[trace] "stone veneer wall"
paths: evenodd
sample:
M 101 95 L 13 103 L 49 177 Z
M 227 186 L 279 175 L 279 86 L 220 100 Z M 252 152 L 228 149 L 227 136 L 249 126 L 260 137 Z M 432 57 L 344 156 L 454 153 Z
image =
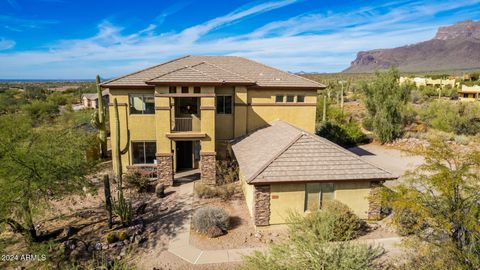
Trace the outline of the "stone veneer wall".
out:
M 383 186 L 383 182 L 379 181 L 371 181 L 370 184 L 370 194 L 368 199 L 369 201 L 368 219 L 371 220 L 379 220 L 382 218 L 381 213 L 381 209 L 382 207 L 380 199 L 378 196 L 380 191 Z
M 216 153 L 214 152 L 202 152 L 201 151 L 200 156 L 201 181 L 206 184 L 211 185 L 215 185 L 216 183 Z
M 261 186 L 255 186 L 254 195 L 254 219 L 255 225 L 260 226 L 268 226 L 270 217 L 270 185 L 263 185 Z
M 158 181 L 166 186 L 172 186 L 173 184 L 174 175 L 173 160 L 173 155 L 172 153 L 168 153 L 162 154 L 157 153 L 156 155 L 157 161 L 157 177 Z

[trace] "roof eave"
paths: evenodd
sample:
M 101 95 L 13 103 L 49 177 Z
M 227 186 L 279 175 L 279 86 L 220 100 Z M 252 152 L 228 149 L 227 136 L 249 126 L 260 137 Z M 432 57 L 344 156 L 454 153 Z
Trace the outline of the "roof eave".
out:
M 246 182 L 249 184 L 255 185 L 264 184 L 277 184 L 298 183 L 320 182 L 341 182 L 350 181 L 354 182 L 373 181 L 389 181 L 398 179 L 398 177 L 394 176 L 391 177 L 381 177 L 379 178 L 377 177 L 361 179 L 357 179 L 347 178 L 343 179 L 323 180 L 325 179 L 318 180 L 320 179 L 309 180 L 305 179 L 301 180 L 284 180 L 286 181 L 278 180 L 266 180 L 256 179 L 256 178 Z

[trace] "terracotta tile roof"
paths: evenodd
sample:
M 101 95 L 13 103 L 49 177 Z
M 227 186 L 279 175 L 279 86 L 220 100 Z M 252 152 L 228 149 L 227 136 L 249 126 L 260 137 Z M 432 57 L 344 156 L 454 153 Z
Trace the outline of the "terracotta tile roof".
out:
M 384 180 L 398 178 L 391 173 L 368 162 L 351 152 L 323 138 L 304 131 L 282 121 L 277 120 L 267 127 L 256 131 L 247 136 L 236 141 L 232 147 L 240 166 L 240 170 L 247 182 L 252 184 L 269 183 L 294 182 L 325 181 L 364 180 Z
M 98 98 L 98 97 L 97 93 L 85 93 L 87 94 L 82 94 L 82 98 L 84 97 L 88 99 L 89 100 L 97 100 Z M 107 89 L 102 91 L 102 96 L 105 96 L 109 95 L 109 90 Z
M 186 71 L 178 71 L 188 67 L 201 72 L 224 83 L 237 83 L 254 84 L 260 87 L 285 87 L 324 88 L 325 86 L 314 81 L 270 67 L 260 63 L 244 58 L 236 56 L 186 56 L 151 67 L 102 83 L 102 87 L 117 86 L 148 86 L 148 82 L 154 83 L 157 78 L 163 82 L 167 82 L 168 78 L 175 79 L 185 79 L 185 82 L 195 82 L 195 78 L 199 79 L 197 73 L 192 73 L 192 75 L 197 77 L 188 78 Z M 167 74 L 172 77 L 163 77 Z

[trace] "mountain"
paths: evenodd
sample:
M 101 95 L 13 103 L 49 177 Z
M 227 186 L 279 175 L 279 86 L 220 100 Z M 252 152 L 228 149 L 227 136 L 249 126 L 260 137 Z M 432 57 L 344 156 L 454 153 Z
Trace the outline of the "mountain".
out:
M 362 51 L 358 53 L 356 58 L 344 72 L 356 73 L 369 72 L 380 69 L 386 69 L 393 66 L 398 68 L 402 71 L 409 72 L 419 72 L 455 70 L 472 69 L 480 68 L 480 21 L 474 21 L 468 20 L 446 27 L 440 27 L 433 39 L 411 45 L 390 49 L 379 49 L 368 51 Z

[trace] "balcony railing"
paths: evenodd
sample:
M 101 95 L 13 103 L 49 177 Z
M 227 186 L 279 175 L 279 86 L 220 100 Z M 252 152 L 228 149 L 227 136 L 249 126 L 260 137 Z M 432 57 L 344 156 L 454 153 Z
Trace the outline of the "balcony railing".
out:
M 191 117 L 175 117 L 174 126 L 172 130 L 176 132 L 179 132 L 192 131 L 193 126 L 193 121 Z

